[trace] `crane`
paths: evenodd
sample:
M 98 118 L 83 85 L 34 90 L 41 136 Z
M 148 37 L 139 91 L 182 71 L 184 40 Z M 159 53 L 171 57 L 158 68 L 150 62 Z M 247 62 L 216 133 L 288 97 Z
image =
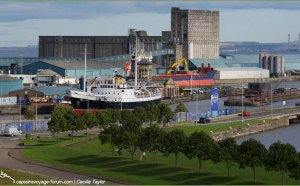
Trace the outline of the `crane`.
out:
M 188 69 L 188 63 L 186 59 L 187 58 L 182 58 L 180 59 L 174 63 L 168 71 L 167 74 L 171 74 L 171 73 L 173 70 L 173 68 L 182 63 L 184 63 L 186 68 L 185 67 L 185 71 L 188 72 L 189 67 Z

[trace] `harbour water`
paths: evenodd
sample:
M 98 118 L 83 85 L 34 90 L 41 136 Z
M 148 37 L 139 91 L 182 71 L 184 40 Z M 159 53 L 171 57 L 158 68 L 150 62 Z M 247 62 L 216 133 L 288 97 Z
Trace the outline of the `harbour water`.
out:
M 300 124 L 294 124 L 287 127 L 280 128 L 264 132 L 261 133 L 253 134 L 237 138 L 236 139 L 237 143 L 239 144 L 248 139 L 251 138 L 258 140 L 266 146 L 267 149 L 270 145 L 279 140 L 283 143 L 289 143 L 294 146 L 297 150 L 298 151 L 300 151 Z
M 287 127 L 281 128 L 276 129 L 260 133 L 249 135 L 242 137 L 236 139 L 239 144 L 248 139 L 253 138 L 262 142 L 267 148 L 273 143 L 279 140 L 283 143 L 289 143 L 295 147 L 300 152 L 300 123 L 298 124 L 294 124 Z M 300 102 L 300 98 L 295 99 L 285 100 L 285 104 L 283 104 L 283 101 L 273 102 L 272 105 L 257 106 L 257 107 L 252 106 L 244 107 L 244 111 L 259 110 L 275 108 L 280 108 L 293 107 L 296 103 Z M 206 100 L 202 100 L 187 102 L 184 103 L 187 108 L 190 112 L 197 112 L 195 111 L 201 112 L 210 111 L 210 99 Z M 300 82 L 286 82 L 278 84 L 276 88 L 300 88 Z M 224 106 L 224 101 L 228 98 L 224 97 L 223 98 L 219 98 L 218 102 L 219 106 L 219 110 L 220 109 L 230 108 L 228 106 Z M 233 107 L 240 111 L 242 110 L 242 106 L 237 106 Z M 176 103 L 170 106 L 174 111 L 177 105 Z

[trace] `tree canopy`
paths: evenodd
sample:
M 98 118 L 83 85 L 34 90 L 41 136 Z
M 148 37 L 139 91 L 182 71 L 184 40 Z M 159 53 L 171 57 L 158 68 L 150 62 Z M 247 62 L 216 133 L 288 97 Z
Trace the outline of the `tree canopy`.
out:
M 230 174 L 229 172 L 231 167 L 233 166 L 238 156 L 238 146 L 234 138 L 227 138 L 217 142 L 217 150 L 216 152 L 218 157 L 216 158 L 220 161 L 225 161 L 227 170 L 227 176 L 231 175 Z
M 169 121 L 173 118 L 174 114 L 169 106 L 165 104 L 161 103 L 159 106 L 160 113 L 159 116 L 159 121 L 165 123 L 171 122 Z
M 253 173 L 253 178 L 255 181 L 256 177 L 256 169 L 257 167 L 261 167 L 264 163 L 264 159 L 266 155 L 267 151 L 264 145 L 260 142 L 254 139 L 251 138 L 246 141 L 242 142 L 242 143 L 239 147 L 239 159 L 238 159 L 240 166 L 240 168 L 244 168 L 247 166 L 251 168 Z
M 163 138 L 161 151 L 163 152 L 165 156 L 169 156 L 169 154 L 173 153 L 175 156 L 175 165 L 177 168 L 179 154 L 183 151 L 185 143 L 186 137 L 183 131 L 178 129 L 175 129 L 171 131 L 166 133 Z
M 202 165 L 204 160 L 206 160 L 210 159 L 215 151 L 215 144 L 213 140 L 209 135 L 202 131 L 198 132 L 199 131 L 195 131 L 188 137 L 184 146 L 184 153 L 189 159 L 196 158 L 198 159 L 199 167 L 199 172 L 201 171 Z
M 288 166 L 291 161 L 296 157 L 296 150 L 292 145 L 288 144 L 283 144 L 279 141 L 277 142 L 272 144 L 269 148 L 267 153 L 265 165 L 267 170 L 272 170 L 279 171 L 281 174 L 281 183 L 283 186 L 284 178 L 284 174 L 288 172 Z
M 140 140 L 140 146 L 141 150 L 146 151 L 148 151 L 154 153 L 154 160 L 156 152 L 158 152 L 161 146 L 162 138 L 164 134 L 164 132 L 161 128 L 156 125 L 150 125 L 150 126 L 145 128 L 142 132 L 142 134 Z
M 188 110 L 185 106 L 183 102 L 180 102 L 177 106 L 175 110 L 176 113 L 181 112 L 188 112 Z

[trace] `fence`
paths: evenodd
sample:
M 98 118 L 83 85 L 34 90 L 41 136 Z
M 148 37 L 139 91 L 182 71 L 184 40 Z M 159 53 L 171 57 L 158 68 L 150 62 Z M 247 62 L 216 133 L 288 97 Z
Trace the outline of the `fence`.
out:
M 184 121 L 189 121 L 200 120 L 198 119 L 202 117 L 205 118 L 210 118 L 211 116 L 211 111 L 207 111 L 203 112 L 180 112 L 176 114 L 172 120 L 173 122 Z M 218 117 L 222 116 L 231 115 L 237 113 L 237 110 L 234 108 L 227 108 L 229 109 L 218 110 Z
M 13 126 L 19 128 L 17 129 L 21 129 L 22 132 L 42 131 L 47 131 L 48 129 L 48 120 L 39 120 L 41 121 L 37 121 L 37 123 L 34 121 L 22 121 L 20 125 L 20 122 L 15 122 L 17 121 L 12 122 L 0 123 L 0 131 L 3 132 L 5 128 L 5 127 L 9 127 Z

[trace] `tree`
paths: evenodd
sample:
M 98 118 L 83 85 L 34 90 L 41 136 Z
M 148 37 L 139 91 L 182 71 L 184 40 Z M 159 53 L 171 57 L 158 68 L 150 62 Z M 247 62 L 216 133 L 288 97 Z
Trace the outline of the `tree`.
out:
M 100 132 L 98 137 L 102 144 L 106 143 L 110 143 L 111 144 L 112 152 L 112 156 L 114 156 L 115 148 L 115 147 L 119 147 L 121 143 L 120 138 L 120 127 L 117 125 L 116 125 L 112 124 L 114 125 L 109 125 L 108 127 L 103 130 L 105 131 Z
M 106 113 L 107 113 L 107 116 L 111 119 L 111 123 L 115 123 L 119 121 L 121 118 L 121 112 L 117 110 L 113 109 L 108 109 Z
M 35 117 L 34 112 L 32 110 L 28 109 L 26 109 L 24 113 L 24 118 L 27 119 L 34 119 Z
M 112 122 L 113 118 L 110 116 L 109 115 L 107 112 L 97 112 L 96 115 L 97 121 L 98 119 L 99 128 L 103 128 L 103 129 L 109 126 Z
M 83 116 L 82 114 L 84 124 L 86 131 L 86 137 L 88 133 L 87 131 L 89 127 L 90 128 L 91 128 L 95 126 L 98 121 L 96 117 L 93 113 L 89 112 L 84 112 Z
M 65 105 L 60 105 L 56 106 L 51 114 L 51 120 L 52 121 L 48 122 L 48 128 L 54 136 L 55 131 L 56 132 L 64 132 L 69 130 L 70 128 L 69 126 L 73 119 L 75 114 L 72 107 Z
M 213 153 L 215 152 L 215 144 L 212 138 L 204 132 L 203 131 L 197 132 L 199 131 L 194 131 L 187 139 L 184 148 L 184 154 L 190 159 L 194 158 L 198 158 L 199 168 L 199 172 L 201 171 L 202 165 L 204 160 L 207 160 L 211 158 Z
M 57 134 L 60 130 L 59 125 L 59 123 L 53 121 L 55 120 L 53 119 L 49 121 L 48 121 L 47 125 L 48 123 L 48 129 L 51 133 L 54 138 L 56 132 Z
M 146 151 L 148 151 L 154 153 L 154 161 L 155 159 L 156 152 L 158 152 L 160 148 L 163 135 L 164 135 L 164 131 L 162 129 L 155 125 L 150 125 L 150 127 L 145 128 L 142 132 L 140 140 L 140 146 L 141 150 Z
M 169 122 L 174 116 L 174 114 L 171 109 L 168 105 L 161 103 L 163 104 L 161 104 L 158 106 L 160 111 L 159 118 L 160 123 L 162 121 L 164 124 Z
M 71 120 L 67 126 L 69 131 L 73 132 L 72 133 L 72 138 L 74 135 L 74 131 L 76 131 L 84 129 L 83 119 L 82 116 L 80 116 L 74 113 L 74 114 Z
M 256 177 L 256 169 L 257 167 L 261 167 L 263 165 L 265 156 L 266 156 L 267 151 L 265 147 L 261 142 L 257 141 L 254 139 L 251 138 L 246 141 L 242 142 L 243 143 L 239 146 L 239 150 L 238 155 L 239 156 L 238 161 L 240 165 L 240 168 L 244 168 L 247 166 L 251 168 L 253 173 L 253 178 L 255 181 Z
M 134 109 L 134 113 L 136 117 L 137 116 L 141 121 L 142 122 L 148 121 L 149 120 L 146 109 L 143 107 L 138 107 Z
M 284 174 L 288 172 L 288 166 L 291 161 L 296 157 L 296 150 L 292 145 L 288 144 L 283 144 L 279 141 L 275 143 L 274 143 L 269 147 L 266 158 L 265 167 L 266 165 L 266 170 L 271 170 L 280 171 L 281 175 L 281 182 L 283 186 L 284 178 Z
M 188 112 L 188 110 L 185 106 L 183 102 L 180 102 L 177 106 L 175 110 L 176 113 L 181 112 Z
M 181 152 L 183 152 L 184 147 L 185 143 L 186 137 L 183 131 L 178 129 L 175 129 L 171 131 L 166 133 L 163 138 L 163 143 L 161 147 L 161 151 L 164 155 L 165 156 L 169 156 L 169 154 L 173 153 L 175 156 L 175 166 L 177 167 L 178 162 L 178 158 Z
M 146 109 L 148 116 L 149 119 L 151 124 L 154 122 L 152 121 L 158 121 L 159 113 L 160 112 L 158 106 L 152 102 L 150 103 L 146 106 Z
M 217 151 L 218 157 L 217 157 L 219 161 L 225 161 L 227 170 L 227 176 L 229 176 L 229 172 L 231 167 L 233 166 L 235 161 L 236 161 L 238 152 L 238 146 L 234 138 L 227 138 L 222 140 L 217 143 Z
M 131 155 L 132 160 L 134 159 L 134 155 L 138 146 L 142 128 L 142 124 L 141 122 L 132 112 L 128 111 L 123 111 L 122 114 L 122 123 L 120 135 L 122 147 L 127 149 Z
M 300 153 L 299 151 L 289 164 L 288 168 L 289 172 L 290 172 L 289 177 L 296 179 L 294 180 L 299 180 L 300 178 Z

